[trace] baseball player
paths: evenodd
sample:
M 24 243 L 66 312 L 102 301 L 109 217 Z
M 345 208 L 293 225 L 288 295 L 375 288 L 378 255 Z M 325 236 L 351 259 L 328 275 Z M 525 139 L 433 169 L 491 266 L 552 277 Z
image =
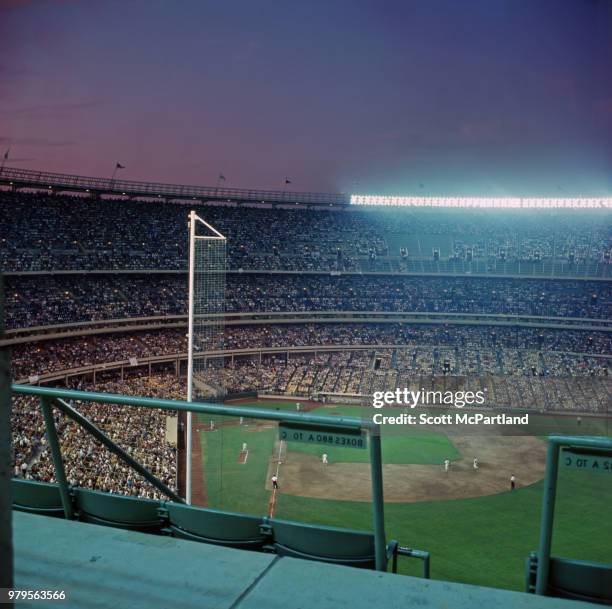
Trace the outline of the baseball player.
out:
M 327 453 L 323 453 L 322 458 L 322 464 L 324 465 L 328 465 L 328 457 Z
M 445 471 L 449 471 L 450 465 L 450 461 L 449 459 L 445 459 L 444 462 L 444 469 Z
M 275 475 L 274 474 L 271 478 L 272 485 L 274 490 L 278 490 L 279 487 L 278 482 L 278 477 Z

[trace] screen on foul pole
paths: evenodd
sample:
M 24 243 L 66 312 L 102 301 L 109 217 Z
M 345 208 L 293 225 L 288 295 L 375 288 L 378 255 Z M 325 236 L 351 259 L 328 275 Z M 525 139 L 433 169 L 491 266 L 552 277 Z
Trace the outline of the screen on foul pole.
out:
M 197 215 L 195 211 L 191 211 L 189 217 L 188 345 L 187 401 L 223 401 L 225 394 L 225 385 L 223 377 L 224 358 L 220 353 L 224 347 L 226 263 L 226 238 L 217 230 Z M 192 455 L 193 429 L 192 412 L 187 414 L 186 431 L 186 489 L 185 496 L 187 503 L 192 503 L 193 486 L 192 481 Z

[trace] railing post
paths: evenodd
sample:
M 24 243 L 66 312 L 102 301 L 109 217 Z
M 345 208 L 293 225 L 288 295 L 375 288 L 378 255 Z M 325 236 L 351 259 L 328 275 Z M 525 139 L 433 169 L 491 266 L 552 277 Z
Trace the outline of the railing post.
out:
M 380 427 L 376 426 L 371 426 L 369 435 L 372 489 L 373 512 L 375 543 L 375 558 L 376 570 L 383 571 L 387 571 L 386 544 L 384 518 L 384 509 L 383 486 L 381 445 Z
M 73 519 L 73 513 L 69 490 L 64 468 L 61 452 L 50 399 L 45 397 L 41 397 L 41 408 L 43 412 L 45 423 L 48 443 L 50 448 L 55 471 L 55 476 L 58 483 L 65 515 L 66 519 Z
M 10 349 L 0 349 L 0 557 L 0 588 L 12 588 L 14 583 L 13 554 L 12 511 L 11 464 L 12 455 L 11 434 L 11 412 L 12 408 L 10 378 Z M 0 274 L 0 337 L 4 338 L 4 293 L 2 276 Z
M 424 569 L 423 571 L 424 575 L 423 575 L 425 579 L 430 579 L 430 554 L 426 552 L 426 556 L 424 556 Z
M 535 594 L 544 595 L 548 587 L 548 582 L 555 502 L 557 482 L 559 457 L 560 447 L 554 438 L 549 438 L 544 485 L 544 491 L 540 530 L 540 538 L 538 554 L 538 562 Z

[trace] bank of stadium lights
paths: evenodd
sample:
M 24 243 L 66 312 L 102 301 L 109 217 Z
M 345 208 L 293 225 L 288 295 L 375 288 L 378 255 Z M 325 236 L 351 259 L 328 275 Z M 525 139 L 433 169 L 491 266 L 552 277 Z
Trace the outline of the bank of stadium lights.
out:
M 506 197 L 497 198 L 487 197 L 424 197 L 365 195 L 351 195 L 350 201 L 351 205 L 372 206 L 396 206 L 476 208 L 511 208 L 534 209 L 569 208 L 612 208 L 612 197 L 602 198 L 514 198 Z

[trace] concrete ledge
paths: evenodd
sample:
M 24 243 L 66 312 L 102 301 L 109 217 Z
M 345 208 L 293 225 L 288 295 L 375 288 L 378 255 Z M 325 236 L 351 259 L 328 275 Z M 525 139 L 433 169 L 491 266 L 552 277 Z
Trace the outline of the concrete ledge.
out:
M 386 609 L 429 608 L 543 609 L 592 609 L 593 605 L 488 588 L 381 573 L 238 550 L 59 519 L 13 512 L 15 551 L 15 587 L 21 589 L 50 589 L 66 591 L 67 601 L 52 601 L 46 606 L 55 607 L 110 609 L 237 609 L 370 609 L 381 606 Z M 42 607 L 41 602 L 17 602 L 16 607 Z

